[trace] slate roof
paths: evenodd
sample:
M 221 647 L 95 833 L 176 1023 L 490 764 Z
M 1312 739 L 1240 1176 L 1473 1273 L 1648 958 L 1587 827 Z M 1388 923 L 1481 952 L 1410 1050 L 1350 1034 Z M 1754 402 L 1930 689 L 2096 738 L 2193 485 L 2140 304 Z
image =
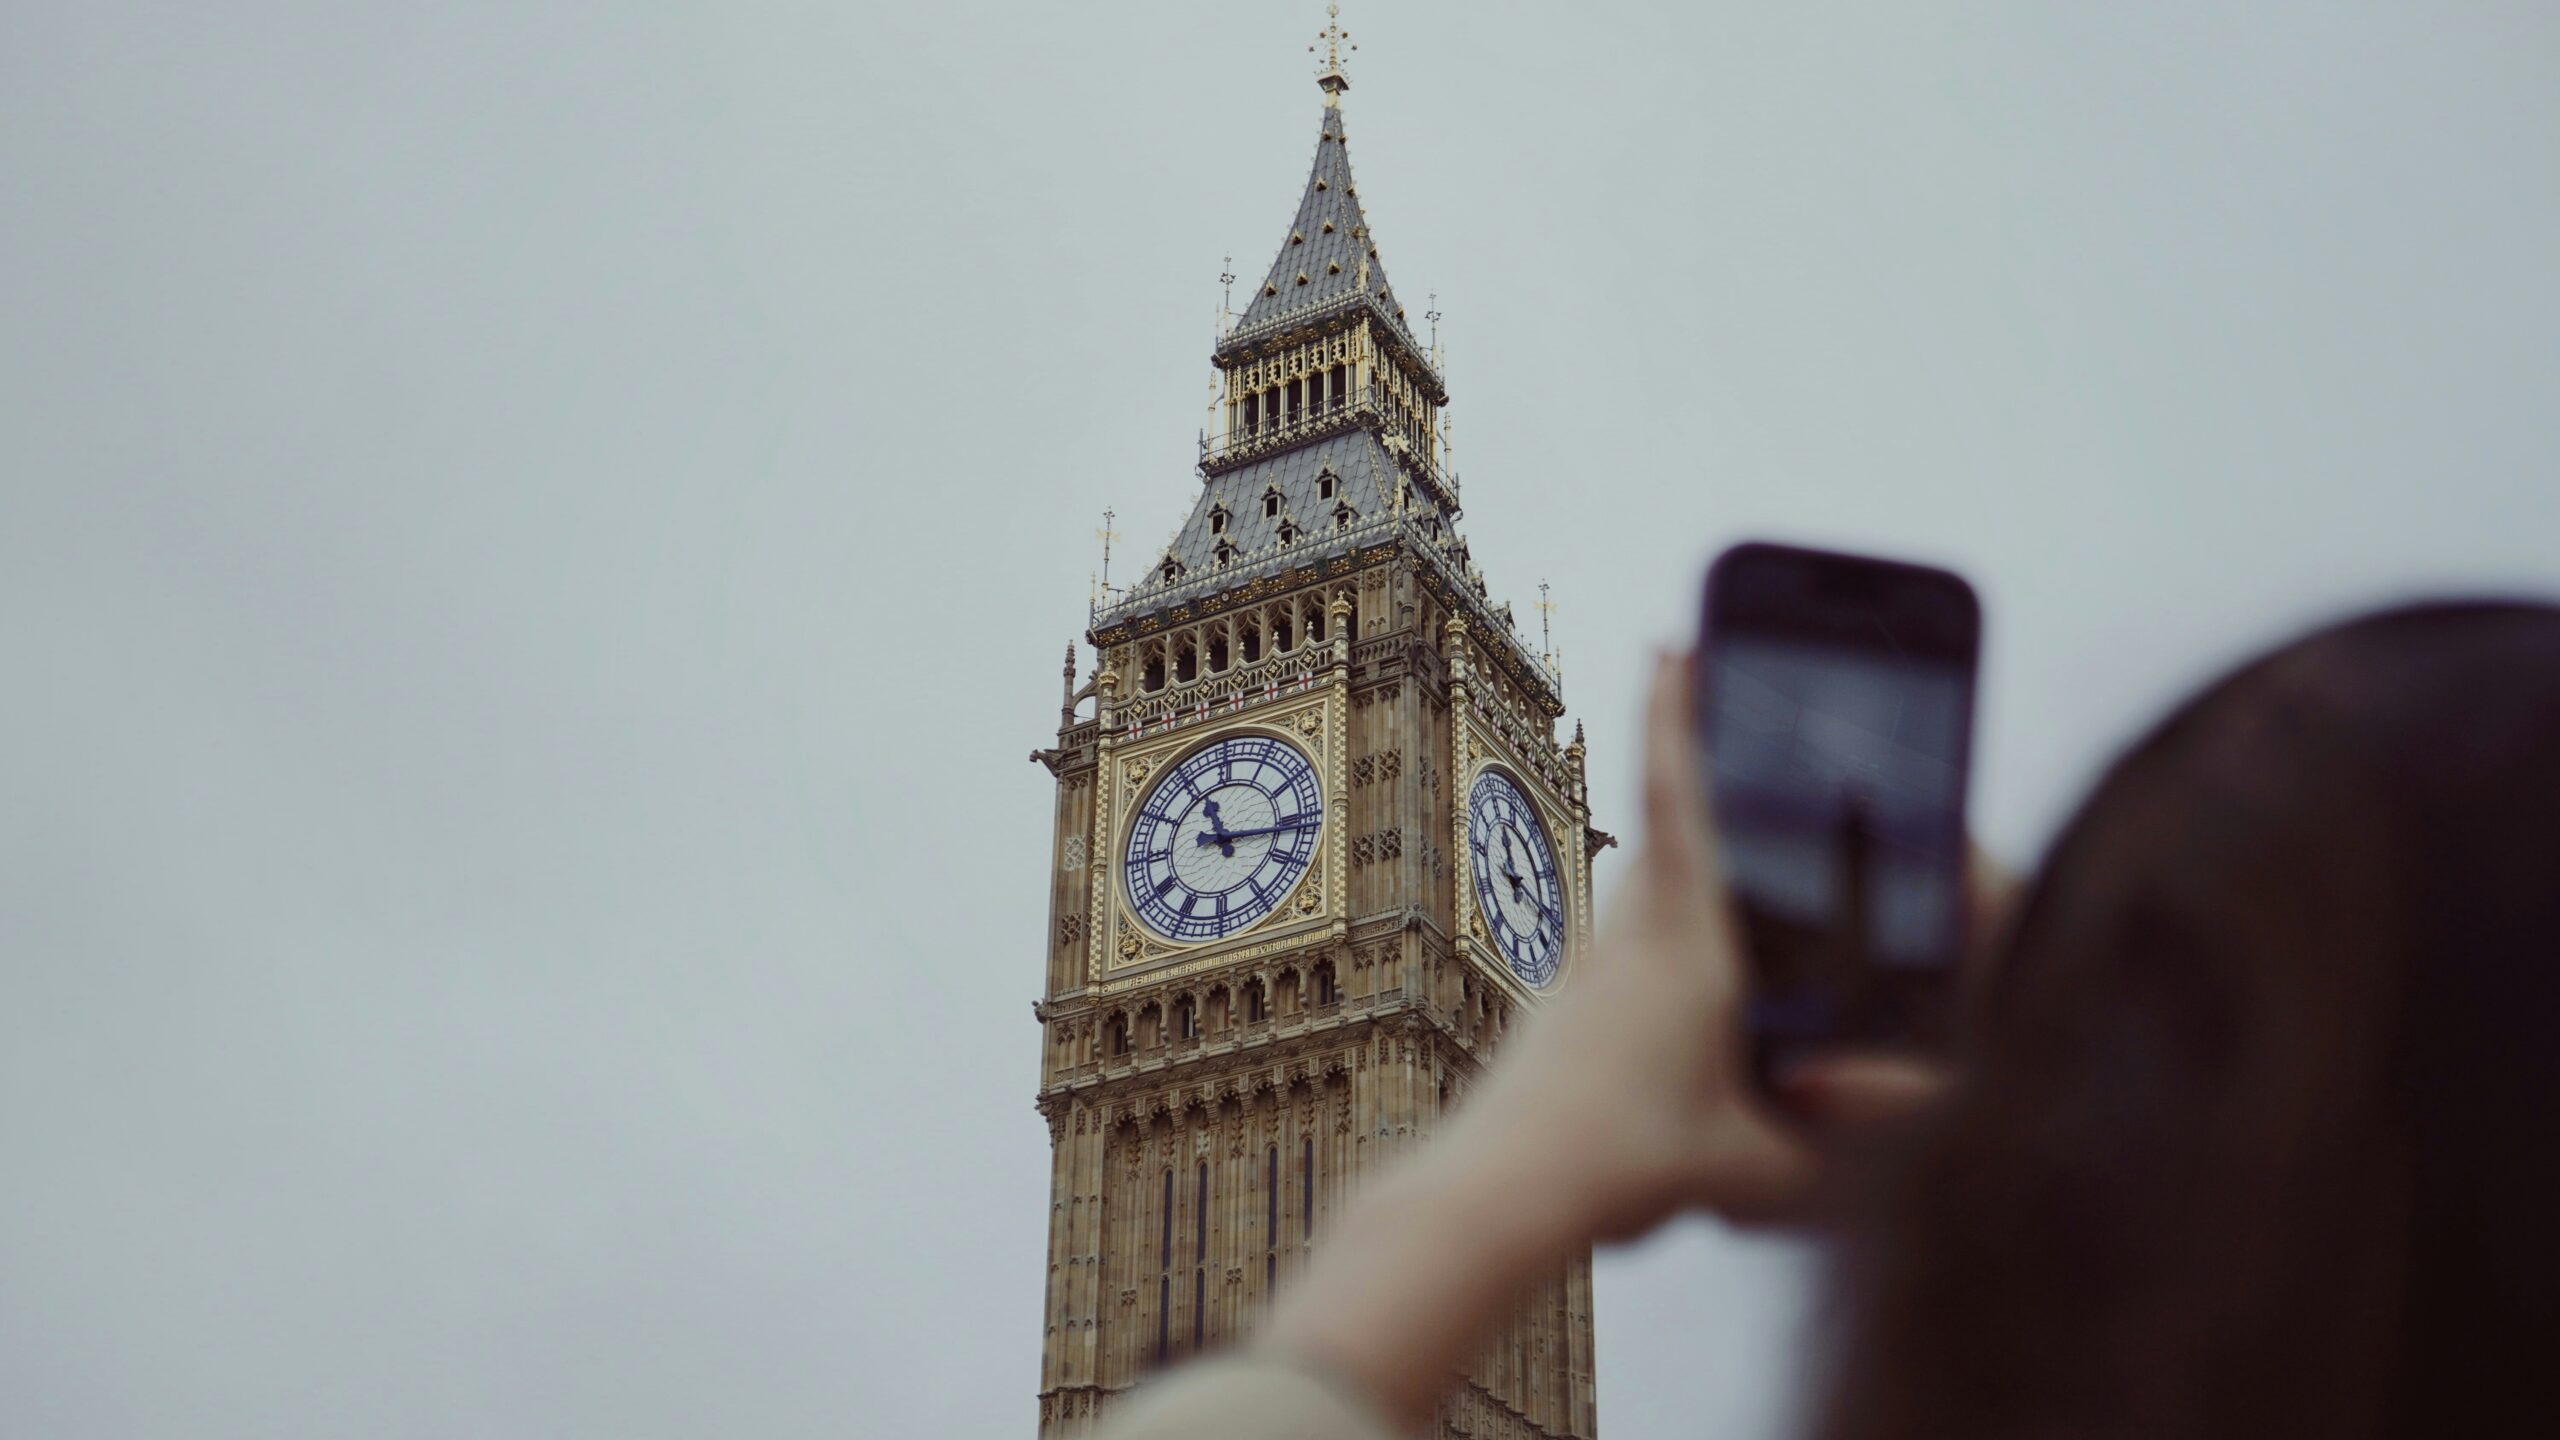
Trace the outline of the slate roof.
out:
M 1372 430 L 1361 428 L 1312 441 L 1211 478 L 1166 552 L 1184 567 L 1186 580 L 1217 573 L 1232 583 L 1307 563 L 1325 552 L 1336 526 L 1335 506 L 1346 503 L 1360 522 L 1380 519 L 1392 513 L 1406 477 Z M 1423 487 L 1414 487 L 1412 519 L 1437 516 Z M 1292 546 L 1280 545 L 1280 526 L 1292 520 L 1303 534 Z M 1321 499 L 1321 476 L 1329 470 L 1339 481 L 1334 499 Z M 1237 548 L 1233 559 L 1222 571 L 1215 554 L 1222 539 Z M 1276 488 L 1282 500 L 1278 517 L 1266 517 L 1264 496 Z M 1212 515 L 1222 508 L 1228 516 L 1224 532 L 1213 531 Z M 1157 556 L 1149 578 L 1161 575 L 1163 556 Z
M 1355 232 L 1367 237 L 1369 299 L 1408 331 L 1411 327 L 1376 255 L 1376 234 L 1368 225 L 1356 194 L 1339 105 L 1328 103 L 1323 112 L 1318 145 L 1297 212 L 1262 285 L 1258 287 L 1236 327 L 1240 333 L 1284 314 L 1346 300 L 1360 293 L 1362 246 L 1354 241 Z

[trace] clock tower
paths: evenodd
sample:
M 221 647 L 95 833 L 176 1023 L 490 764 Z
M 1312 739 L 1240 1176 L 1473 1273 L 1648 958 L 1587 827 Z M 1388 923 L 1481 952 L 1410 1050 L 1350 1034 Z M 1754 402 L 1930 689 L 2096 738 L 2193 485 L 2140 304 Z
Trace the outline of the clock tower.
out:
M 1570 978 L 1590 932 L 1591 829 L 1581 734 L 1559 745 L 1560 681 L 1473 564 L 1438 419 L 1449 393 L 1392 288 L 1348 161 L 1335 30 L 1329 28 L 1319 139 L 1301 198 L 1266 276 L 1211 356 L 1224 384 L 1217 432 L 1203 439 L 1189 518 L 1133 585 L 1103 593 L 1089 619 L 1094 668 L 1083 684 L 1070 646 L 1057 747 L 1034 753 L 1057 780 L 1038 1104 L 1054 1141 L 1039 1433 L 1081 1436 L 1152 1371 L 1249 1334 L 1347 1202 L 1382 1166 L 1427 1143 L 1520 1017 Z M 1594 1435 L 1591 1277 L 1587 1255 L 1551 1274 L 1450 1388 L 1432 1434 L 1515 1439 Z

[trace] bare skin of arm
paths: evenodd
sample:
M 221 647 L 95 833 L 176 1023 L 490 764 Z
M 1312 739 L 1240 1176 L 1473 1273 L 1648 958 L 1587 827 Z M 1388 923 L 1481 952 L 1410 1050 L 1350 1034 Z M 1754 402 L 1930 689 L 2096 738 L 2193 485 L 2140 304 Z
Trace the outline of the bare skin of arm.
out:
M 1596 942 L 1563 993 L 1530 1021 L 1432 1148 L 1361 1196 L 1278 1307 L 1256 1348 L 1336 1375 L 1363 1392 L 1396 1427 L 1418 1425 L 1526 1288 L 1589 1243 L 1638 1236 L 1681 1210 L 1704 1207 L 1746 1224 L 1802 1217 L 1820 1185 L 1824 1151 L 1837 1137 L 1928 1103 L 1943 1083 L 1933 1069 L 1881 1055 L 1821 1062 L 1787 1077 L 1785 1122 L 1749 1084 L 1742 1033 L 1743 970 L 1721 887 L 1689 720 L 1685 661 L 1666 655 L 1657 666 L 1647 707 L 1643 798 L 1645 845 Z

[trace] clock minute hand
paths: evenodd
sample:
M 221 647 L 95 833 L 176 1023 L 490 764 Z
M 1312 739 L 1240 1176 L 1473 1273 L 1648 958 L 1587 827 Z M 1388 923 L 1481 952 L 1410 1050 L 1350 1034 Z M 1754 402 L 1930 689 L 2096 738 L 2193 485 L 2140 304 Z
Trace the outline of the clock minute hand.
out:
M 1263 827 L 1221 832 L 1217 835 L 1203 834 L 1197 837 L 1197 843 L 1204 845 L 1245 838 L 1311 828 L 1318 822 L 1311 818 L 1302 818 L 1295 821 Z

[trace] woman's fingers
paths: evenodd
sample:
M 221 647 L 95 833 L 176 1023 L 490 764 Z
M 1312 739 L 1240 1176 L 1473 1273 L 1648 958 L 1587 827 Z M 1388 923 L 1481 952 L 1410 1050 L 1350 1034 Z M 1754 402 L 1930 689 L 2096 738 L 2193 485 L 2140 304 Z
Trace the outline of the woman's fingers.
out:
M 1643 792 L 1646 827 L 1645 853 L 1657 883 L 1685 886 L 1694 884 L 1711 865 L 1712 844 L 1698 769 L 1688 690 L 1689 669 L 1684 657 L 1667 653 L 1657 660 L 1647 705 Z
M 1951 1080 L 1943 1065 L 1915 1057 L 1885 1054 L 1850 1054 L 1812 1059 L 1796 1065 L 1779 1078 L 1777 1088 L 1790 1112 L 1819 1131 L 1848 1134 L 1902 1121 L 1926 1109 L 1943 1097 Z

